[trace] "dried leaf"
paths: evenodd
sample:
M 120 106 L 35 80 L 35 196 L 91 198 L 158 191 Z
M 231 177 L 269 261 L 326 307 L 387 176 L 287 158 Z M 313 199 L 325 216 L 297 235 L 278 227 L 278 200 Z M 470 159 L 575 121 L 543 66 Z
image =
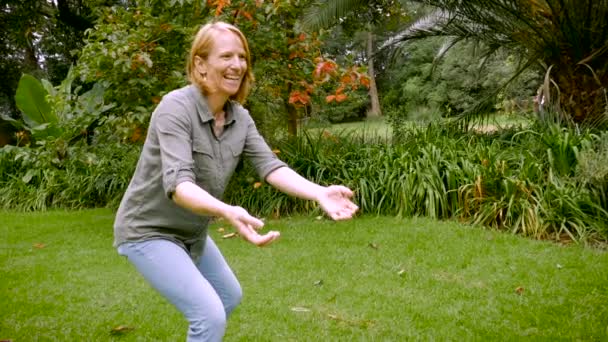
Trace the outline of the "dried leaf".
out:
M 260 182 L 256 182 L 253 184 L 253 188 L 256 189 L 257 189 L 262 186 L 262 183 Z
M 338 315 L 332 314 L 327 314 L 327 315 L 330 319 L 337 320 L 342 320 Z
M 110 332 L 111 335 L 122 335 L 134 330 L 136 328 L 127 326 L 119 325 L 121 326 L 114 327 Z
M 522 295 L 524 291 L 524 288 L 521 286 L 520 286 L 516 288 L 515 291 L 518 295 Z
M 39 249 L 45 248 L 47 246 L 43 243 L 35 243 L 33 246 L 34 248 Z
M 234 237 L 238 236 L 238 234 L 234 232 L 233 233 L 229 233 L 222 236 L 222 238 L 226 239 L 230 238 L 234 238 Z

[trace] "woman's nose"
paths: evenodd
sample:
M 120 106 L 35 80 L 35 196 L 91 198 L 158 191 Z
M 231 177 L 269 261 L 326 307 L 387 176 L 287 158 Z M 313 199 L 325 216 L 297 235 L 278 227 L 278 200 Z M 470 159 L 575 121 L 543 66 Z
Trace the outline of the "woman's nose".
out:
M 235 56 L 230 59 L 230 66 L 234 68 L 239 68 L 241 67 L 240 58 L 237 56 Z

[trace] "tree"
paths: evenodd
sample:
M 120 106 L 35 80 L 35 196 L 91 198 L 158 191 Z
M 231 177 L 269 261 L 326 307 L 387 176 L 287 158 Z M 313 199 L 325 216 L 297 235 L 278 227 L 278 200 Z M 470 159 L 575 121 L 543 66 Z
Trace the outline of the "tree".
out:
M 5 0 L 0 8 L 0 49 L 4 52 L 0 57 L 0 72 L 3 76 L 3 81 L 0 86 L 0 146 L 6 143 L 16 143 L 16 128 L 5 118 L 17 118 L 22 115 L 17 108 L 14 99 L 18 83 L 23 73 L 31 74 L 39 78 L 44 78 L 55 84 L 60 83 L 66 76 L 71 65 L 77 61 L 74 52 L 83 47 L 84 32 L 93 26 L 96 15 L 94 9 L 120 2 L 111 0 L 59 0 L 55 1 L 41 0 Z
M 351 37 L 356 35 L 357 31 L 363 33 L 363 43 L 370 82 L 369 93 L 371 104 L 371 109 L 367 112 L 368 117 L 376 117 L 382 114 L 376 82 L 375 51 L 376 35 L 374 31 L 380 24 L 403 17 L 404 13 L 401 12 L 397 2 L 389 0 L 361 1 L 360 0 L 331 0 L 319 2 L 307 10 L 304 17 L 304 26 L 311 29 L 325 28 L 339 24 L 347 29 L 350 33 Z
M 571 1 L 557 0 L 483 0 L 471 1 L 449 0 L 414 0 L 410 2 L 427 4 L 434 10 L 409 25 L 384 43 L 383 48 L 391 46 L 404 46 L 408 41 L 435 36 L 450 38 L 449 47 L 464 41 L 475 41 L 485 48 L 488 56 L 505 47 L 520 58 L 521 64 L 517 73 L 539 64 L 546 72 L 545 82 L 539 91 L 539 100 L 544 104 L 543 108 L 557 113 L 559 122 L 595 126 L 608 125 L 608 62 L 608 0 L 583 0 Z M 476 110 L 465 113 L 474 118 Z
M 107 134 L 123 141 L 136 141 L 141 139 L 152 109 L 166 92 L 185 84 L 186 78 L 184 74 L 186 57 L 190 44 L 190 40 L 201 24 L 211 20 L 222 20 L 236 25 L 246 34 L 251 50 L 256 81 L 246 105 L 265 134 L 270 138 L 286 130 L 276 128 L 287 123 L 287 132 L 291 135 L 297 134 L 299 120 L 303 111 L 309 105 L 317 87 L 329 79 L 338 79 L 348 71 L 352 84 L 365 83 L 366 78 L 354 69 L 342 69 L 335 62 L 323 58 L 320 53 L 320 40 L 316 32 L 303 32 L 298 20 L 308 1 L 279 1 L 275 2 L 249 1 L 209 1 L 205 3 L 185 0 L 172 3 L 157 1 L 148 7 L 144 1 L 128 8 L 117 6 L 104 11 L 96 25 L 96 30 L 90 32 L 86 44 L 79 57 L 77 72 L 83 81 L 90 83 L 103 83 L 106 90 L 106 101 L 118 105 L 106 116 Z
M 458 116 L 473 108 L 476 103 L 493 94 L 499 94 L 495 106 L 489 109 L 488 113 L 499 111 L 511 112 L 516 108 L 520 111 L 530 112 L 533 107 L 533 98 L 540 83 L 540 74 L 538 70 L 532 69 L 523 73 L 506 87 L 503 86 L 517 72 L 517 60 L 506 51 L 501 50 L 494 56 L 481 60 L 476 47 L 472 42 L 461 44 L 449 50 L 442 59 L 436 60 L 435 57 L 442 44 L 441 38 L 414 41 L 407 45 L 407 53 L 399 58 L 398 62 L 378 80 L 379 86 L 384 89 L 383 105 L 396 109 L 392 114 L 401 117 L 415 118 L 425 120 L 434 119 L 438 115 L 445 116 Z M 483 69 L 479 70 L 482 62 Z

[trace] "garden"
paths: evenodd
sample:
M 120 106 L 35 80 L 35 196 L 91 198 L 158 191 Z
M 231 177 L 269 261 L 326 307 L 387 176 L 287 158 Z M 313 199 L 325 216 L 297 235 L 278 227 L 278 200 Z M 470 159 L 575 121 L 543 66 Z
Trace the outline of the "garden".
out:
M 286 196 L 259 179 L 247 159 L 240 162 L 222 200 L 242 207 L 265 221 L 265 230 L 279 230 L 282 237 L 270 246 L 257 249 L 239 238 L 227 222 L 216 218 L 208 230 L 240 280 L 245 298 L 228 322 L 226 341 L 580 340 L 595 341 L 608 339 L 608 140 L 608 31 L 608 3 L 581 1 L 361 1 L 160 1 L 104 2 L 92 1 L 10 3 L 1 14 L 3 21 L 17 23 L 7 30 L 0 67 L 7 76 L 0 99 L 0 308 L 0 341 L 182 341 L 188 323 L 164 298 L 160 297 L 112 246 L 113 217 L 134 172 L 153 109 L 167 92 L 186 84 L 185 62 L 191 38 L 201 24 L 215 18 L 230 22 L 243 29 L 251 46 L 256 82 L 245 105 L 274 153 L 305 178 L 322 185 L 343 184 L 354 190 L 359 212 L 352 220 L 332 222 L 315 203 Z

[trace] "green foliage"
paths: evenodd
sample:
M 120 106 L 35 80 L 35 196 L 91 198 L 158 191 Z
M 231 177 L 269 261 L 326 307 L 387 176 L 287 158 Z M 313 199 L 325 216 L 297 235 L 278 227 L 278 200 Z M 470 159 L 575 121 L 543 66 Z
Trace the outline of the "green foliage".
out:
M 413 2 L 429 5 L 430 10 L 386 41 L 384 48 L 395 44 L 407 46 L 407 42 L 429 37 L 446 37 L 449 47 L 464 41 L 475 41 L 485 48 L 484 55 L 491 55 L 503 49 L 515 54 L 521 62 L 517 68 L 518 73 L 534 66 L 545 69 L 546 81 L 539 91 L 539 98 L 544 104 L 540 111 L 550 110 L 560 117 L 563 124 L 573 124 L 600 127 L 608 125 L 608 98 L 606 94 L 608 83 L 608 64 L 606 63 L 608 34 L 605 28 L 608 22 L 608 5 L 607 1 L 553 0 L 539 1 L 495 0 L 461 1 L 457 0 L 422 0 Z M 473 117 L 483 114 L 479 109 L 487 106 L 490 101 L 483 101 L 467 114 Z
M 138 142 L 143 141 L 142 131 L 147 127 L 148 120 L 154 108 L 164 94 L 186 84 L 185 71 L 186 54 L 190 45 L 190 40 L 197 27 L 188 27 L 181 24 L 180 20 L 204 20 L 200 13 L 189 18 L 177 15 L 175 9 L 158 15 L 153 12 L 153 8 L 143 6 L 134 10 L 117 6 L 103 9 L 95 29 L 88 31 L 86 45 L 80 53 L 78 63 L 75 69 L 75 76 L 87 84 L 102 84 L 106 90 L 104 97 L 106 102 L 116 104 L 115 108 L 106 113 L 100 125 L 99 133 L 102 139 L 107 141 Z
M 320 130 L 274 144 L 278 156 L 306 178 L 321 184 L 345 184 L 356 191 L 356 200 L 363 213 L 405 216 L 425 216 L 443 219 L 455 219 L 537 238 L 570 239 L 585 242 L 608 239 L 608 175 L 606 134 L 573 131 L 555 126 L 551 129 L 518 130 L 510 129 L 487 134 L 471 132 L 465 133 L 455 127 L 432 124 L 424 128 L 411 124 L 394 129 L 393 143 L 387 141 L 386 136 L 364 136 L 352 130 L 336 133 Z M 80 208 L 116 205 L 127 186 L 140 150 L 127 144 L 92 145 L 72 144 L 62 139 L 38 141 L 36 148 L 7 146 L 0 150 L 0 207 L 27 210 L 54 208 Z M 310 211 L 321 214 L 315 203 L 292 198 L 259 181 L 251 166 L 245 162 L 230 183 L 225 195 L 226 202 L 245 207 L 257 215 L 276 217 Z
M 82 143 L 74 145 L 61 138 L 39 141 L 35 147 L 16 147 L 8 145 L 0 149 L 0 208 L 28 211 L 56 208 L 77 209 L 98 207 L 117 206 L 129 182 L 137 161 L 139 149 L 122 144 L 99 146 L 87 146 Z
M 32 76 L 28 74 L 23 74 L 20 80 L 15 97 L 15 101 L 17 106 L 22 112 L 27 123 L 31 126 L 53 123 L 57 123 L 58 120 L 56 115 L 52 111 L 50 106 L 46 98 L 48 94 L 42 85 L 42 83 Z
M 349 134 L 331 134 L 323 130 L 316 135 L 305 135 L 280 146 L 280 157 L 305 177 L 322 184 L 344 184 L 356 190 L 356 200 L 364 213 L 405 216 L 425 216 L 443 219 L 456 218 L 463 221 L 506 230 L 537 238 L 561 239 L 565 236 L 585 242 L 608 239 L 608 214 L 605 191 L 607 184 L 605 173 L 588 178 L 573 173 L 580 168 L 590 169 L 588 155 L 599 149 L 602 155 L 607 152 L 599 148 L 599 136 L 588 132 L 581 133 L 557 128 L 539 133 L 511 130 L 489 134 L 463 133 L 458 129 L 431 124 L 427 127 L 410 127 L 398 133 L 393 144 Z M 237 203 L 261 215 L 279 215 L 310 210 L 312 204 L 292 199 L 277 192 L 267 185 L 258 186 L 252 170 L 246 165 L 235 178 L 225 195 L 230 203 Z M 549 154 L 551 158 L 537 158 Z
M 457 116 L 470 111 L 480 102 L 492 97 L 493 106 L 487 108 L 487 114 L 499 111 L 531 112 L 534 97 L 540 81 L 540 76 L 531 69 L 524 73 L 506 87 L 503 86 L 516 73 L 518 66 L 514 57 L 504 52 L 484 59 L 479 53 L 474 44 L 462 44 L 451 49 L 440 59 L 436 59 L 436 51 L 441 47 L 441 42 L 436 40 L 415 41 L 408 45 L 403 62 L 393 66 L 380 81 L 384 96 L 383 105 L 389 108 L 399 108 L 394 114 L 400 116 L 406 114 L 405 119 L 428 121 L 433 121 L 439 116 Z

